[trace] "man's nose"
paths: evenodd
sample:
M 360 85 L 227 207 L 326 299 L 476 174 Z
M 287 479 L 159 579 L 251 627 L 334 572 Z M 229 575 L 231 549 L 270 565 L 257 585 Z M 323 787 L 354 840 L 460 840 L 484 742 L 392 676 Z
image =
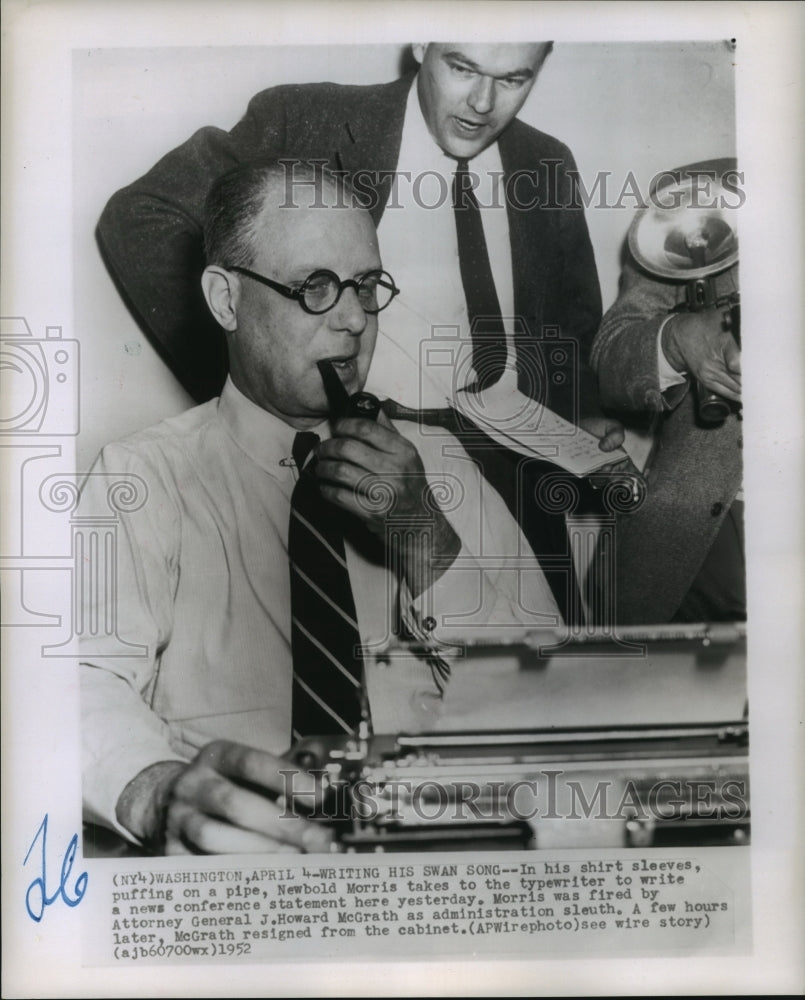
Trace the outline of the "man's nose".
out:
M 337 303 L 330 312 L 332 326 L 338 330 L 344 330 L 355 335 L 361 334 L 367 325 L 367 315 L 360 303 L 356 289 L 350 286 L 344 289 Z
M 471 108 L 478 114 L 488 114 L 493 110 L 495 102 L 495 80 L 489 76 L 479 75 L 476 79 L 470 92 L 468 102 Z

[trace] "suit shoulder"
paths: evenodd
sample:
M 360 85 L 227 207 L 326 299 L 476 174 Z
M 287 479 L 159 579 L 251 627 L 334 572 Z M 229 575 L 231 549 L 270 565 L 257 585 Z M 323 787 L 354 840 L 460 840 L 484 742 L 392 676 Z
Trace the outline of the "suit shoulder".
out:
M 396 80 L 389 83 L 368 85 L 352 85 L 329 82 L 298 84 L 284 84 L 269 88 L 256 94 L 250 101 L 250 109 L 257 110 L 263 107 L 282 106 L 287 112 L 304 114 L 308 110 L 314 112 L 319 117 L 329 109 L 338 109 L 342 114 L 351 108 L 360 109 L 364 108 L 367 102 L 381 101 L 393 98 L 403 82 L 407 85 L 410 81 Z
M 534 127 L 516 118 L 508 128 L 501 138 L 500 142 L 512 150 L 520 150 L 522 155 L 526 155 L 530 158 L 535 156 L 541 159 L 557 159 L 566 161 L 571 165 L 575 163 L 573 155 L 568 145 L 557 138 Z

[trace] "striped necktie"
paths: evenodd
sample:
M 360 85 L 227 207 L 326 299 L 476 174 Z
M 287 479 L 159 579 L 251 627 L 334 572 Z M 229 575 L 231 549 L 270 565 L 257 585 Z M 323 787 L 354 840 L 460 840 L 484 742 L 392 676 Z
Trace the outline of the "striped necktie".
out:
M 453 181 L 453 203 L 458 245 L 460 270 L 466 301 L 472 339 L 472 361 L 477 380 L 467 391 L 477 391 L 496 383 L 503 374 L 507 355 L 506 336 L 486 243 L 479 204 L 472 189 L 467 160 L 459 159 Z
M 291 590 L 293 681 L 292 730 L 294 741 L 306 736 L 353 732 L 360 722 L 362 662 L 359 630 L 346 559 L 339 511 L 322 498 L 312 474 L 313 461 L 305 468 L 305 461 L 319 439 L 313 432 L 298 432 L 293 445 L 293 458 L 300 475 L 292 495 L 288 544 Z

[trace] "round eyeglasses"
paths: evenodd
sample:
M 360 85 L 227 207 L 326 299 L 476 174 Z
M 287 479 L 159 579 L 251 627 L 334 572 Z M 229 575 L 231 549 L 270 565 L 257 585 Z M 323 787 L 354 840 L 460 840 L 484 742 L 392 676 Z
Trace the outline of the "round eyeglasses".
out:
M 346 288 L 351 287 L 355 289 L 361 307 L 367 314 L 376 314 L 386 308 L 400 291 L 389 273 L 381 269 L 369 271 L 358 279 L 341 280 L 334 272 L 324 269 L 314 271 L 297 287 L 286 286 L 244 267 L 234 266 L 227 269 L 253 279 L 271 288 L 286 297 L 297 301 L 304 311 L 315 315 L 325 313 L 335 306 Z

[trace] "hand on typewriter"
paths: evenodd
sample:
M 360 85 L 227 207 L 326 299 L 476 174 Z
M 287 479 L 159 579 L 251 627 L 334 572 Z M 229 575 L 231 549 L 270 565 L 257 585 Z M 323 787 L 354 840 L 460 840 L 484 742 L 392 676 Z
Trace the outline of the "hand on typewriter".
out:
M 414 598 L 434 583 L 459 552 L 462 543 L 432 498 L 428 503 L 429 488 L 421 458 L 415 446 L 399 433 L 381 410 L 375 422 L 347 417 L 334 423 L 332 438 L 318 446 L 316 472 L 322 496 L 358 517 L 375 536 L 386 540 L 389 514 L 401 525 L 423 517 L 433 528 L 431 547 L 410 543 L 410 549 L 399 552 L 408 588 Z M 432 559 L 440 556 L 439 569 L 433 567 Z
M 280 771 L 293 772 L 293 790 L 310 808 L 321 792 L 313 777 L 282 758 L 235 742 L 217 741 L 206 745 L 191 763 L 165 762 L 144 770 L 124 790 L 117 807 L 118 821 L 146 841 L 163 849 L 166 854 L 272 852 L 329 853 L 335 835 L 327 826 L 303 819 L 283 797 L 287 785 Z

